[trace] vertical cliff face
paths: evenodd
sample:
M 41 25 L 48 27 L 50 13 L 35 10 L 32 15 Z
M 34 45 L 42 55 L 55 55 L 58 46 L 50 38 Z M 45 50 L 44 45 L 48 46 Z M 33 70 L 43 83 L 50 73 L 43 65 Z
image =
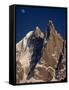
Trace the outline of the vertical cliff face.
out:
M 17 83 L 21 83 L 38 82 L 45 82 L 60 81 L 65 80 L 66 76 L 66 45 L 65 41 L 57 31 L 51 20 L 49 20 L 49 22 L 47 26 L 47 28 L 45 32 L 46 33 L 41 32 L 40 28 L 37 25 L 35 29 L 35 30 L 28 33 L 20 42 L 16 44 L 16 63 L 17 61 L 16 68 L 16 77 Z
M 49 21 L 47 29 L 45 35 L 45 36 L 44 40 L 45 38 L 44 43 L 41 53 L 42 51 L 42 55 L 41 58 L 36 67 L 34 75 L 35 78 L 39 79 L 43 78 L 42 79 L 47 82 L 52 81 L 60 81 L 65 79 L 66 77 L 66 54 L 65 56 L 66 51 L 65 42 L 58 32 L 56 30 L 52 22 L 53 21 Z M 36 71 L 40 72 L 38 73 L 38 75 Z

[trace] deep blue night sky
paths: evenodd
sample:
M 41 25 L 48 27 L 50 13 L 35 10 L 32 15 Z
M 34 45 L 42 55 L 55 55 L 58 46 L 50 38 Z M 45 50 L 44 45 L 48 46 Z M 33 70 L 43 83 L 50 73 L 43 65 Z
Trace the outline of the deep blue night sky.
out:
M 55 27 L 60 34 L 61 34 L 64 39 L 66 39 L 64 34 L 65 34 L 66 27 L 65 23 L 66 25 L 66 9 L 64 8 L 51 8 L 45 7 L 47 8 L 33 7 L 29 7 L 21 6 L 23 7 L 19 6 L 16 6 L 16 43 L 22 39 L 26 34 L 27 33 L 30 31 L 34 30 L 37 25 L 40 27 L 41 31 L 45 32 L 43 31 L 45 31 L 49 20 L 52 20 L 55 26 Z

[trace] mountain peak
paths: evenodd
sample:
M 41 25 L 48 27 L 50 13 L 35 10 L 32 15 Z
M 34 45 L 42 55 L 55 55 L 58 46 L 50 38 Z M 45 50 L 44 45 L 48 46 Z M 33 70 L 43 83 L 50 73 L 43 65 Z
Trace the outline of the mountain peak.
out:
M 36 33 L 40 33 L 41 31 L 39 27 L 40 26 L 36 26 L 34 32 Z
M 34 34 L 36 38 L 40 38 L 39 37 L 43 38 L 44 36 L 43 31 L 42 33 L 40 29 L 37 25 L 34 31 Z
M 55 29 L 55 27 L 51 19 L 50 21 L 49 19 L 48 23 L 45 35 L 45 36 L 48 41 L 49 36 L 51 36 L 54 32 L 55 34 L 55 30 L 57 32 Z
M 49 23 L 52 24 L 53 23 L 52 20 L 49 20 Z
M 40 30 L 41 29 L 37 26 L 36 25 L 36 30 Z
M 48 24 L 48 29 L 49 27 L 52 31 L 52 29 L 55 30 L 55 27 L 51 19 L 50 21 L 49 19 Z

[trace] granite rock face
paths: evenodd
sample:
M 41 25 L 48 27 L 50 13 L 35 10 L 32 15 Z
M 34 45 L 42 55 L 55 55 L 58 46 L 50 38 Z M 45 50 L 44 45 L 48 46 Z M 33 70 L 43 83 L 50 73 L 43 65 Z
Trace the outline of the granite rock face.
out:
M 26 35 L 21 41 L 16 44 L 16 83 L 25 83 L 42 82 L 47 82 L 60 81 L 64 81 L 66 78 L 66 42 L 57 31 L 54 26 L 51 20 L 49 20 L 49 22 L 47 26 L 47 29 L 43 33 L 37 25 L 34 31 L 31 31 L 27 34 Z

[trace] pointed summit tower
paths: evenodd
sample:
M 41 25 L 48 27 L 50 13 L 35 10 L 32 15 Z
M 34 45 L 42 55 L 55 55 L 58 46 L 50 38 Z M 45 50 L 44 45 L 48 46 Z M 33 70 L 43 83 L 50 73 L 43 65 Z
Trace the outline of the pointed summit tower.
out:
M 46 31 L 45 32 L 45 40 L 48 40 L 51 34 L 52 36 L 53 32 L 54 34 L 56 30 L 55 31 L 55 27 L 52 21 L 53 20 L 49 20 Z
M 40 37 L 41 31 L 39 27 L 37 25 L 34 31 L 35 38 L 36 36 L 37 38 Z
M 36 38 L 40 38 L 38 37 L 43 38 L 44 36 L 43 31 L 42 33 L 40 29 L 37 25 L 34 31 L 34 34 Z
M 50 28 L 50 30 L 55 30 L 55 27 L 52 21 L 53 20 L 49 20 L 48 24 L 48 28 Z

